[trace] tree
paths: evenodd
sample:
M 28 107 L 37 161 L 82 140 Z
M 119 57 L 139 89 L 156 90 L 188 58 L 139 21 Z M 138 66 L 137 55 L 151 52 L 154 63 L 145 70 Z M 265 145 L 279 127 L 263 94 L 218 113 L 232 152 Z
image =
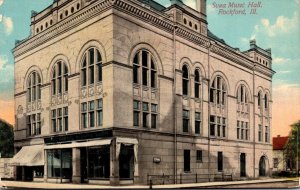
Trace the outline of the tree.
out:
M 13 156 L 14 154 L 14 139 L 13 126 L 3 120 L 0 119 L 0 149 L 1 157 L 3 157 L 8 158 Z
M 289 138 L 284 150 L 284 156 L 286 161 L 288 161 L 289 159 L 291 169 L 297 169 L 299 170 L 297 162 L 297 159 L 299 163 L 300 153 L 300 142 L 299 144 L 300 136 L 300 119 L 299 121 L 291 125 L 291 131 L 289 135 Z

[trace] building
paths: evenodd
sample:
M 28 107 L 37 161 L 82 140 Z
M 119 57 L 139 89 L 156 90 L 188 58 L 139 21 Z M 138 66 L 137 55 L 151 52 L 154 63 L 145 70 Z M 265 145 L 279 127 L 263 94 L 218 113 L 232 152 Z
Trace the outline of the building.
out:
M 243 52 L 230 46 L 207 30 L 206 0 L 197 1 L 198 11 L 185 5 L 179 0 L 171 0 L 170 7 L 165 7 L 151 0 L 56 0 L 48 7 L 39 13 L 32 13 L 31 37 L 17 43 L 13 51 L 15 58 L 15 108 L 16 112 L 15 145 L 16 154 L 13 163 L 16 167 L 18 180 L 41 180 L 49 182 L 98 183 L 115 185 L 132 183 L 139 184 L 147 184 L 147 174 L 183 176 L 196 173 L 206 175 L 210 178 L 217 174 L 230 173 L 235 179 L 268 176 L 272 170 L 272 145 L 270 141 L 272 97 L 272 61 L 270 49 L 265 50 L 256 45 L 255 39 L 250 42 L 250 50 Z
M 273 137 L 273 164 L 274 162 L 273 171 L 275 172 L 279 172 L 288 170 L 292 169 L 291 166 L 291 161 L 285 159 L 284 154 L 285 147 L 288 141 L 288 137 L 281 137 L 279 134 L 277 137 Z

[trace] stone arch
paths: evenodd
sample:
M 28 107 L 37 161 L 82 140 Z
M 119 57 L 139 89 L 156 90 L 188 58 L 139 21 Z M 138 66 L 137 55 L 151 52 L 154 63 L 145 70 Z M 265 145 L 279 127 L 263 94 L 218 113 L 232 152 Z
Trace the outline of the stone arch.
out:
M 265 154 L 263 154 L 259 159 L 258 165 L 259 171 L 259 177 L 269 176 L 267 175 L 269 175 L 271 171 L 270 170 L 270 162 L 268 156 Z
M 94 47 L 99 50 L 101 56 L 102 62 L 102 64 L 107 62 L 107 57 L 105 49 L 102 43 L 96 40 L 92 40 L 88 41 L 84 44 L 83 45 L 80 50 L 76 59 L 75 68 L 75 73 L 80 71 L 82 60 L 85 53 L 89 48 Z
M 252 94 L 251 89 L 246 81 L 242 80 L 241 80 L 236 84 L 235 89 L 234 93 L 235 92 L 234 94 L 236 97 L 240 86 L 243 85 L 245 86 L 248 92 L 248 96 L 250 103 L 252 100 Z
M 180 61 L 179 64 L 179 68 L 176 69 L 181 70 L 183 69 L 181 68 L 185 65 L 186 65 L 189 71 L 190 76 L 192 74 L 193 74 L 192 70 L 193 72 L 193 65 L 191 60 L 187 57 L 183 57 Z
M 224 80 L 226 84 L 227 90 L 227 94 L 230 95 L 232 94 L 230 90 L 229 80 L 228 79 L 224 73 L 220 71 L 215 71 L 212 75 L 211 80 L 210 78 L 210 83 L 209 85 L 211 86 L 216 76 L 218 76 L 218 75 L 222 77 Z
M 56 55 L 52 60 L 48 68 L 47 81 L 48 82 L 52 81 L 51 80 L 52 72 L 53 68 L 58 61 L 62 61 L 63 62 L 67 65 L 68 69 L 69 76 L 72 73 L 71 66 L 69 62 L 69 60 L 65 55 L 61 54 L 58 55 Z
M 158 74 L 163 75 L 164 75 L 164 70 L 161 59 L 158 53 L 155 48 L 153 48 L 150 44 L 144 43 L 139 43 L 135 45 L 134 45 L 129 52 L 128 66 L 129 65 L 133 66 L 133 60 L 136 53 L 140 50 L 146 50 L 150 52 L 153 58 L 156 65 Z
M 200 72 L 201 77 L 200 75 L 201 78 L 206 78 L 206 72 L 204 66 L 199 62 L 195 62 L 193 65 L 193 70 L 194 72 L 197 68 Z
M 27 80 L 30 74 L 34 71 L 36 71 L 39 75 L 41 80 L 41 84 L 45 83 L 44 82 L 43 76 L 42 74 L 42 70 L 36 65 L 32 65 L 27 71 L 24 78 L 23 85 L 23 91 L 24 91 L 28 90 L 26 89 L 27 85 Z

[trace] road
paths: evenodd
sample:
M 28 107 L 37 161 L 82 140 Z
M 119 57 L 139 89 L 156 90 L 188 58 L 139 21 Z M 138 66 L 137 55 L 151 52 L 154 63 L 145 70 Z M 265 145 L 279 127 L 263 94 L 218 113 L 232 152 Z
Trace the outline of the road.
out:
M 275 182 L 271 183 L 267 183 L 251 184 L 236 185 L 224 186 L 220 186 L 208 187 L 206 188 L 211 188 L 215 189 L 222 188 L 228 189 L 243 188 L 251 189 L 258 188 L 271 188 L 269 189 L 278 188 L 294 188 L 299 187 L 299 180 L 293 180 L 293 181 Z M 203 188 L 202 186 L 201 188 Z

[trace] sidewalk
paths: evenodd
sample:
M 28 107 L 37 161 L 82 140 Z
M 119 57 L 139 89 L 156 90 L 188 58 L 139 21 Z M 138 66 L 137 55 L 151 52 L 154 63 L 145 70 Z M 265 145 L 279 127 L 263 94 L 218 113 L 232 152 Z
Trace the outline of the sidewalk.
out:
M 100 185 L 78 184 L 65 184 L 47 183 L 31 182 L 9 181 L 0 181 L 0 187 L 14 188 L 18 188 L 41 189 L 149 189 L 149 186 L 143 185 L 120 186 L 108 186 Z M 291 180 L 295 180 L 298 178 L 285 178 L 283 179 L 265 179 L 259 180 L 239 181 L 217 182 L 196 183 L 188 184 L 184 184 L 162 185 L 155 185 L 151 188 L 156 189 L 167 189 L 186 188 L 209 187 L 234 185 L 249 184 L 269 183 L 276 182 L 282 182 Z

